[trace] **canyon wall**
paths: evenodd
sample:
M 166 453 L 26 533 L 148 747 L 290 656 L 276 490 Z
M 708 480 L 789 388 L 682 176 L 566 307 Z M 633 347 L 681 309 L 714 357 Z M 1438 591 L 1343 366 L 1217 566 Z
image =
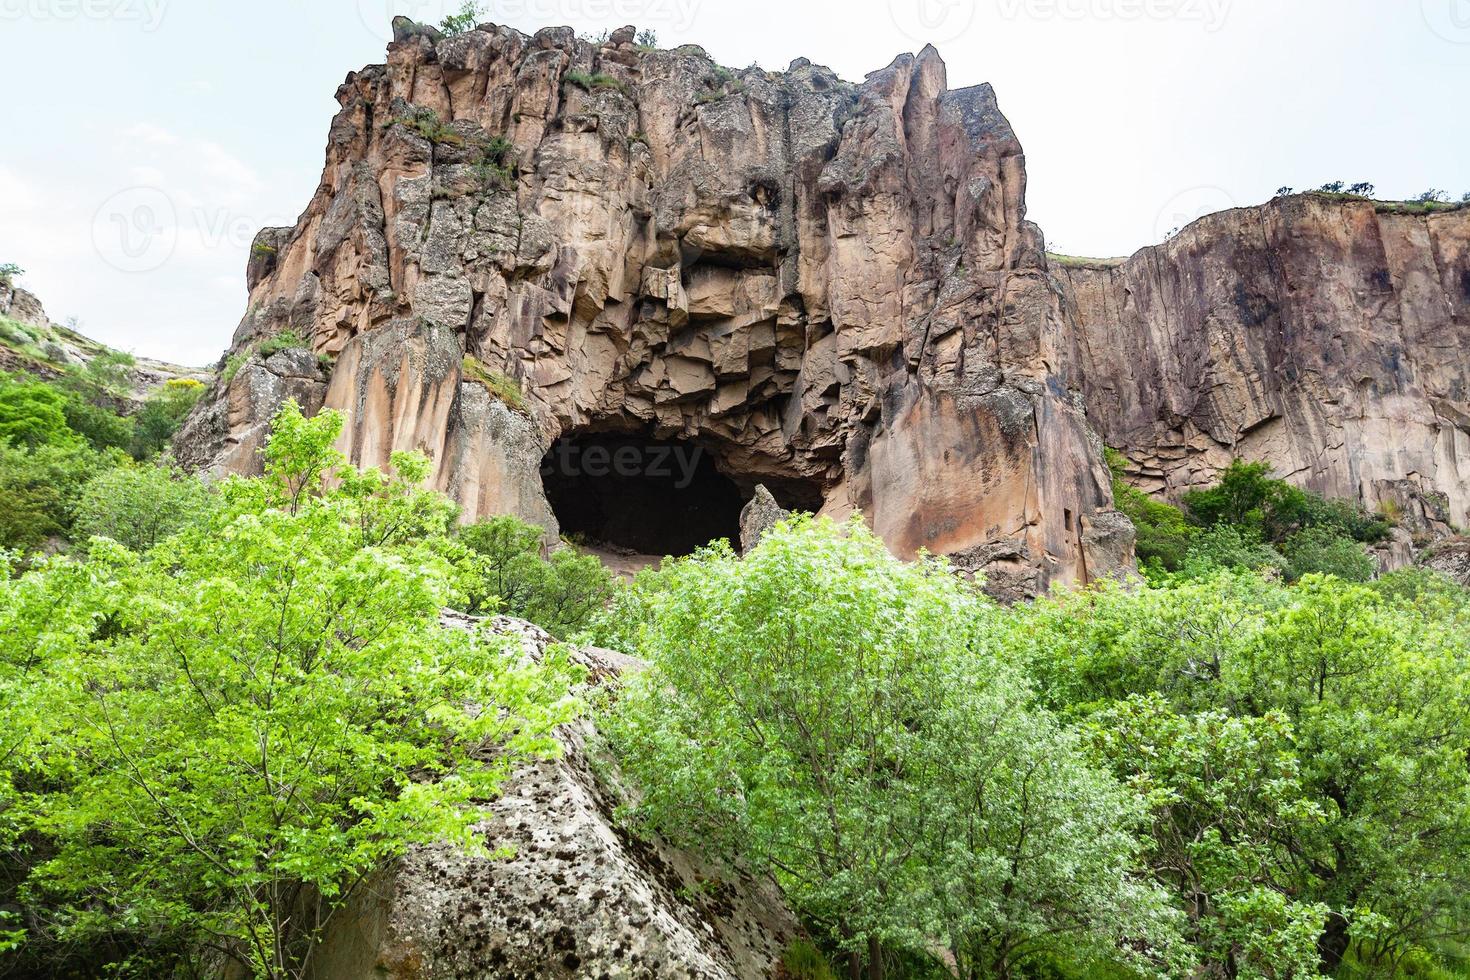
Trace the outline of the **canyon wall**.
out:
M 1232 457 L 1269 460 L 1287 479 L 1330 496 L 1356 499 L 1399 515 L 1401 526 L 1422 541 L 1470 524 L 1470 208 L 1433 210 L 1325 195 L 1299 195 L 1201 218 L 1162 245 L 1143 249 L 1122 263 L 1053 262 L 1078 327 L 1078 345 L 1088 418 L 1105 440 L 1129 456 L 1138 485 L 1170 496 L 1208 483 Z
M 1010 595 L 1033 594 L 1050 581 L 1085 582 L 1131 563 L 1131 526 L 1113 511 L 1101 446 L 1086 424 L 1075 332 L 1059 282 L 1049 275 L 1039 230 L 1025 220 L 1025 158 L 988 85 L 950 91 L 936 51 L 902 55 L 855 86 L 800 58 L 784 72 L 722 69 L 696 46 L 661 51 L 636 47 L 629 27 L 596 44 L 554 27 L 531 36 L 490 24 L 449 39 L 399 18 L 386 64 L 351 73 L 340 88 L 320 188 L 294 227 L 263 230 L 251 251 L 249 308 L 235 335 L 223 380 L 179 437 L 180 456 L 201 469 L 252 471 L 270 414 L 287 397 L 348 413 L 341 448 L 359 465 L 383 465 L 395 449 L 422 449 L 434 459 L 436 484 L 461 503 L 465 517 L 514 512 L 556 531 L 537 468 L 556 437 L 605 431 L 690 440 L 705 448 L 748 497 L 763 483 L 783 506 L 817 507 L 834 517 L 861 510 L 897 554 L 948 553 Z M 267 338 L 311 348 L 259 354 Z

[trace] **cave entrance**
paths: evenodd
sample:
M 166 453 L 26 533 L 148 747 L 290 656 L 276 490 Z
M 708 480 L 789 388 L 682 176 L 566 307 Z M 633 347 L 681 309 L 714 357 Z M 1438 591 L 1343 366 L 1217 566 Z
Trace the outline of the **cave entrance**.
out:
M 541 470 L 544 491 L 564 534 L 592 549 L 655 557 L 686 555 L 718 538 L 726 538 L 738 547 L 740 513 L 758 483 L 765 483 L 781 505 L 790 509 L 815 510 L 821 506 L 821 487 L 807 481 L 729 474 L 717 465 L 717 452 L 701 442 L 658 439 L 625 432 L 585 432 L 557 439 L 544 458 Z
M 739 516 L 748 495 L 716 466 L 713 452 L 698 443 L 676 440 L 661 440 L 620 433 L 591 433 L 558 439 L 544 458 L 541 473 L 546 495 L 563 533 L 595 547 L 606 546 L 652 556 L 688 554 L 718 537 L 739 541 Z

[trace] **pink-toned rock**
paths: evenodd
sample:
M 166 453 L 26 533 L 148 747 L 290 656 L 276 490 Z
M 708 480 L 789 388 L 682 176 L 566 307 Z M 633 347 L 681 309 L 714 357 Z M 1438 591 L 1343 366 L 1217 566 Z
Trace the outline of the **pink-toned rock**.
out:
M 1087 581 L 1115 559 L 1089 559 L 1087 528 L 1112 507 L 1108 479 L 1079 403 L 1081 380 L 1063 294 L 1048 274 L 1037 230 L 1025 221 L 1025 158 L 988 85 L 951 91 L 935 49 L 900 57 L 856 86 L 801 59 L 785 73 L 719 68 L 697 47 L 645 52 L 617 39 L 595 46 L 558 27 L 529 36 L 490 24 L 450 39 L 400 23 L 386 63 L 350 74 L 340 89 L 320 187 L 295 227 L 262 231 L 249 268 L 250 306 L 232 345 L 237 353 L 288 329 L 336 360 L 329 386 L 314 401 L 349 413 L 343 448 L 360 464 L 382 463 L 393 449 L 420 448 L 435 459 L 435 482 L 462 503 L 467 518 L 505 510 L 556 528 L 531 461 L 558 437 L 613 430 L 697 441 L 749 496 L 756 484 L 812 487 L 825 513 L 864 512 L 895 553 L 1022 553 L 1036 583 Z M 191 428 L 185 454 L 193 463 L 246 471 L 280 386 L 256 376 L 220 389 Z M 458 368 L 466 353 L 524 393 L 526 425 L 487 421 L 485 396 Z

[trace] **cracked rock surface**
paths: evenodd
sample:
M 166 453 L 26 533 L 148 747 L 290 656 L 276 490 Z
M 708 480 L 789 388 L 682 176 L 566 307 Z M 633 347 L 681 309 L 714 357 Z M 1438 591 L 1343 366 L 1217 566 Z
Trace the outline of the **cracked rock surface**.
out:
M 636 980 L 751 980 L 773 976 L 781 952 L 800 931 L 772 882 L 718 872 L 689 853 L 631 836 L 612 819 L 617 798 L 589 762 L 591 728 L 584 722 L 562 728 L 563 757 L 528 765 L 506 783 L 502 797 L 487 806 L 480 829 L 489 849 L 509 847 L 510 857 L 473 858 L 446 846 L 416 848 L 336 916 L 312 965 L 318 980 L 466 980 L 603 977 Z M 597 681 L 640 666 L 625 655 L 588 648 L 575 654 Z M 519 637 L 530 655 L 539 655 L 551 637 L 525 621 L 494 616 L 493 629 Z M 446 613 L 445 624 L 452 628 L 473 628 L 477 620 Z
M 701 48 L 638 49 L 625 29 L 593 44 L 560 27 L 527 34 L 490 24 L 451 38 L 403 26 L 383 63 L 350 74 L 339 89 L 321 184 L 295 226 L 261 231 L 247 271 L 251 302 L 231 345 L 238 358 L 287 330 L 332 363 L 330 379 L 278 374 L 257 359 L 216 390 L 179 442 L 181 458 L 200 469 L 250 471 L 268 413 L 284 396 L 349 412 L 341 448 L 359 465 L 383 465 L 395 449 L 422 449 L 435 460 L 437 485 L 461 503 L 466 519 L 509 511 L 557 530 L 532 464 L 558 437 L 609 431 L 698 442 L 749 499 L 756 485 L 814 487 L 824 512 L 839 517 L 860 509 L 896 554 L 952 554 L 993 547 L 1024 558 L 1034 583 L 1087 580 L 1112 559 L 1088 559 L 1089 524 L 1113 504 L 1099 443 L 1086 426 L 1073 332 L 1059 284 L 1049 275 L 1038 229 L 1025 220 L 1025 157 L 988 84 L 951 91 L 936 50 L 903 55 L 855 85 L 801 58 L 783 72 L 718 67 Z

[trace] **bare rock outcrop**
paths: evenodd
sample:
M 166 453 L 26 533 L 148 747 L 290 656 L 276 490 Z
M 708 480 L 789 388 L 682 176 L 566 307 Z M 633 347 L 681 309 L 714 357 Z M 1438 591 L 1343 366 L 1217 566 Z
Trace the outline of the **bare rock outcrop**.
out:
M 1053 265 L 1075 312 L 1088 417 L 1106 441 L 1128 455 L 1139 486 L 1170 495 L 1208 483 L 1232 457 L 1269 460 L 1284 477 L 1330 496 L 1350 498 L 1396 515 L 1404 535 L 1422 544 L 1470 521 L 1470 207 L 1421 214 L 1411 207 L 1321 195 L 1301 195 L 1203 217 L 1160 246 L 1143 249 L 1124 262 Z M 1386 557 L 1390 565 L 1404 564 L 1411 548 L 1398 541 Z
M 788 516 L 790 512 L 782 508 L 764 485 L 760 484 L 756 486 L 752 497 L 742 510 L 740 516 L 740 538 L 739 545 L 742 553 L 748 553 L 758 545 L 762 537 L 773 527 Z
M 248 470 L 258 434 L 283 387 L 306 404 L 348 411 L 342 447 L 357 464 L 383 464 L 394 449 L 423 449 L 435 460 L 437 484 L 458 499 L 467 518 L 508 511 L 556 528 L 531 462 L 559 437 L 612 432 L 697 442 L 748 497 L 758 483 L 836 516 L 861 510 L 897 555 L 1000 550 L 1023 556 L 1034 582 L 1083 581 L 1113 560 L 1090 560 L 1085 525 L 1112 506 L 1099 443 L 1086 426 L 1073 332 L 1058 283 L 1048 275 L 1038 230 L 1025 220 L 1025 158 L 988 85 L 949 91 L 938 53 L 903 54 L 856 86 L 802 59 L 783 72 L 723 69 L 698 48 L 641 50 L 624 30 L 595 45 L 560 27 L 528 35 L 492 24 L 449 38 L 399 25 L 385 63 L 351 73 L 340 89 L 320 187 L 295 226 L 262 231 L 249 266 L 250 305 L 231 346 L 237 356 L 288 330 L 335 363 L 325 388 L 297 377 L 244 377 L 221 386 L 184 438 L 181 453 L 200 466 Z
M 313 961 L 313 975 L 324 980 L 477 980 L 481 978 L 624 977 L 632 979 L 753 980 L 773 976 L 781 953 L 801 931 L 772 882 L 712 868 L 697 857 L 654 840 L 637 839 L 615 823 L 612 791 L 589 763 L 591 727 L 581 722 L 562 729 L 563 757 L 529 765 L 512 777 L 479 828 L 489 849 L 509 848 L 509 856 L 477 858 L 447 846 L 416 848 L 336 917 Z M 576 654 L 598 680 L 639 666 L 630 657 L 586 648 Z M 519 637 L 530 655 L 539 656 L 551 637 L 527 622 L 495 616 L 494 629 Z M 473 620 L 447 613 L 446 625 L 471 629 Z

